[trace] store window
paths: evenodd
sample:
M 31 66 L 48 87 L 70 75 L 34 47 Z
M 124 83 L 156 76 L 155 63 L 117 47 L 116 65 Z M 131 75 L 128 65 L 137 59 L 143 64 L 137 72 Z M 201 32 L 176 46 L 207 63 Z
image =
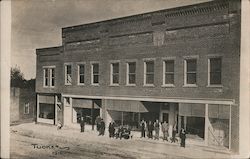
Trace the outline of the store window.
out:
M 54 119 L 54 112 L 55 114 L 54 108 L 54 104 L 51 104 L 39 103 L 39 118 L 50 119 Z

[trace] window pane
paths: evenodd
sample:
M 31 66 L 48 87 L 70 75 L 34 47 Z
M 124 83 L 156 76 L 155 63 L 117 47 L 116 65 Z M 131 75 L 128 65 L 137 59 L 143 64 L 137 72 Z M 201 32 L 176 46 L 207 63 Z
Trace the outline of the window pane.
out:
M 79 74 L 84 74 L 84 65 L 79 65 Z
M 146 84 L 153 84 L 154 82 L 154 74 L 147 74 L 146 77 Z
M 99 84 L 99 75 L 93 75 L 93 83 L 97 84 L 98 82 Z
M 119 73 L 119 63 L 116 63 L 112 64 L 113 68 L 113 73 Z
M 55 77 L 55 69 L 52 68 L 51 70 L 51 74 L 52 78 Z
M 50 85 L 48 84 L 49 80 L 48 82 L 48 77 L 45 77 L 45 86 L 46 86 Z
M 99 64 L 93 64 L 93 74 L 99 74 Z
M 67 74 L 71 74 L 71 65 L 67 65 L 66 67 L 67 71 Z
M 79 83 L 80 81 L 80 83 L 84 83 L 84 75 L 80 75 Z
M 221 84 L 221 73 L 219 72 L 213 72 L 215 73 L 210 73 L 210 84 Z
M 72 82 L 72 80 L 71 75 L 69 73 L 67 76 L 67 81 L 65 82 L 70 83 Z
M 174 72 L 174 61 L 172 60 L 170 61 L 166 61 L 165 64 L 165 72 Z
M 136 63 L 134 62 L 132 62 L 128 64 L 129 66 L 129 73 L 135 73 L 136 69 Z
M 55 111 L 54 110 L 54 106 L 53 104 L 49 104 L 39 103 L 39 118 L 52 119 L 54 119 L 54 115 Z
M 49 75 L 49 70 L 48 69 L 44 69 L 45 71 L 45 77 L 48 77 Z
M 52 78 L 51 81 L 51 86 L 54 86 L 55 82 L 54 78 Z
M 213 72 L 221 72 L 221 58 L 211 58 L 210 61 L 210 71 Z
M 113 75 L 113 82 L 112 80 L 113 84 L 118 84 L 119 82 L 119 76 L 120 75 L 117 74 Z
M 129 77 L 129 84 L 135 84 L 135 80 L 136 78 L 135 74 L 130 74 Z
M 186 60 L 187 62 L 187 72 L 196 72 L 196 59 L 191 59 L 193 60 Z
M 187 76 L 187 84 L 196 84 L 196 73 L 188 73 Z
M 146 72 L 154 72 L 154 62 L 153 61 L 150 61 L 146 62 Z
M 165 74 L 165 84 L 174 84 L 174 74 Z

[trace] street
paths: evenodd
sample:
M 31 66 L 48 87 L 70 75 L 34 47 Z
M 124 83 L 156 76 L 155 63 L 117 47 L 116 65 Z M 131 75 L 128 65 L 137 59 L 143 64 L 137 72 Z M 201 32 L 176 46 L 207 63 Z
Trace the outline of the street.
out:
M 176 159 L 181 158 L 230 158 L 230 154 L 227 152 L 214 149 L 203 148 L 199 146 L 189 145 L 185 148 L 181 148 L 178 143 L 172 143 L 147 139 L 142 139 L 136 136 L 132 139 L 127 140 L 123 139 L 110 139 L 107 135 L 103 136 L 98 136 L 97 132 L 87 129 L 84 133 L 80 133 L 79 129 L 64 128 L 61 130 L 57 130 L 55 126 L 37 124 L 33 123 L 26 123 L 11 127 L 11 158 L 72 158 L 97 159 L 104 158 L 111 159 L 132 158 L 149 159 L 153 158 L 157 159 L 162 158 Z

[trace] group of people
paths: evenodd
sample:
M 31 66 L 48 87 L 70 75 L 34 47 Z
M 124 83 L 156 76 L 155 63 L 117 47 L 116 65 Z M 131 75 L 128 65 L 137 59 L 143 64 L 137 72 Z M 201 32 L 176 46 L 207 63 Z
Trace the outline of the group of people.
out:
M 109 137 L 112 138 L 116 138 L 116 139 L 118 138 L 123 139 L 121 138 L 127 139 L 132 138 L 131 131 L 130 127 L 127 125 L 121 125 L 117 128 L 116 129 L 114 121 L 111 121 L 109 125 Z
M 147 137 L 150 139 L 153 139 L 153 130 L 155 133 L 154 138 L 155 140 L 159 140 L 160 129 L 161 129 L 163 136 L 163 141 L 171 141 L 171 143 L 174 142 L 174 143 L 178 141 L 176 137 L 177 132 L 176 123 L 173 125 L 172 130 L 172 136 L 173 137 L 169 138 L 169 124 L 165 121 L 161 124 L 157 119 L 154 123 L 151 121 L 146 122 L 145 120 L 142 120 L 140 124 L 141 130 L 141 138 L 145 138 L 147 133 Z M 186 131 L 182 128 L 180 132 L 181 146 L 181 147 L 185 147 Z

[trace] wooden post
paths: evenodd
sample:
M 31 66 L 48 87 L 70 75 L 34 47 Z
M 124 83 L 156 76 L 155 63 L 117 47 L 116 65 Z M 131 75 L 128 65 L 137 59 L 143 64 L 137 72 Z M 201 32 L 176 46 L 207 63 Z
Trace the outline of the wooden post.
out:
M 232 114 L 231 115 L 232 109 L 231 111 L 232 107 L 231 109 L 232 105 L 229 105 L 229 110 L 230 108 L 229 114 L 230 112 L 229 117 L 229 150 L 231 150 L 231 135 L 232 131 L 231 133 L 232 129 L 231 127 L 232 125 L 232 118 L 231 120 Z
M 92 100 L 92 105 L 91 114 L 91 118 L 92 130 L 94 130 L 94 100 Z
M 204 137 L 205 141 L 205 145 L 208 145 L 208 130 L 209 124 L 208 111 L 208 104 L 205 104 L 205 132 Z

